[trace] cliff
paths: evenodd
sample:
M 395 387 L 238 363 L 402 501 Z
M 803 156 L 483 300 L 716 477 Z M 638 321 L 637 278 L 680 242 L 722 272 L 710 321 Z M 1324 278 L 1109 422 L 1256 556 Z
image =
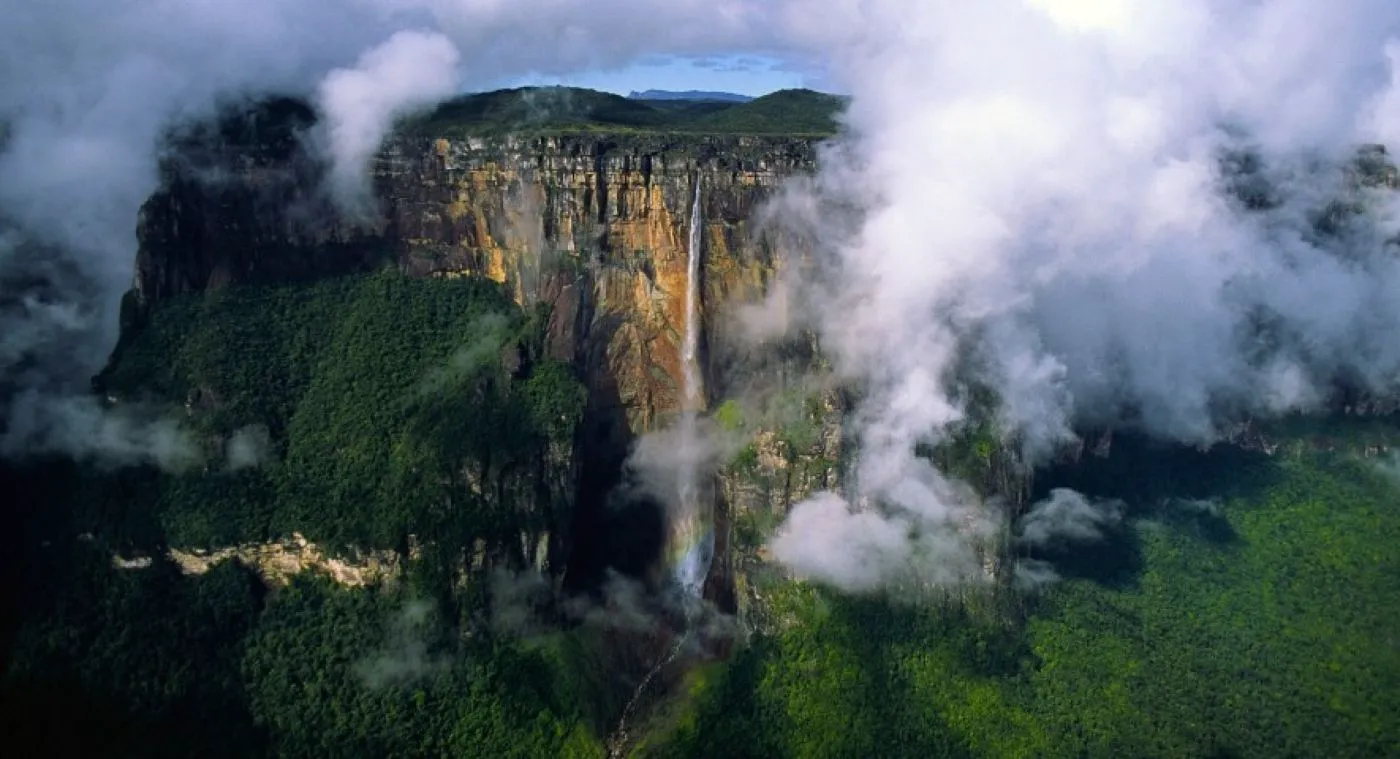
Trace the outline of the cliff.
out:
M 313 281 L 390 266 L 414 278 L 490 280 L 543 323 L 539 358 L 570 363 L 588 391 L 586 405 L 572 453 L 551 454 L 573 462 L 554 468 L 578 473 L 565 500 L 581 504 L 566 542 L 549 550 L 556 559 L 570 555 L 571 576 L 587 586 L 604 565 L 622 562 L 630 572 L 648 562 L 640 545 L 655 542 L 605 506 L 634 437 L 662 426 L 682 405 L 683 350 L 690 230 L 698 190 L 700 229 L 700 353 L 707 408 L 734 392 L 726 329 L 729 306 L 760 297 L 783 262 L 754 220 L 758 209 L 786 178 L 815 169 L 816 138 L 730 134 L 672 134 L 623 129 L 523 136 L 487 136 L 406 129 L 387 140 L 371 168 L 377 215 L 353 220 L 337 213 L 320 188 L 325 169 L 303 155 L 294 132 L 309 126 L 311 115 L 290 102 L 221 127 L 183 136 L 166 162 L 163 186 L 143 207 L 138 228 L 140 250 L 130 316 L 139 322 L 172 298 L 236 285 Z M 717 531 L 720 553 L 712 592 L 726 598 L 733 583 L 726 553 L 735 519 L 758 508 L 768 522 L 815 487 L 834 485 L 840 418 L 835 414 L 821 450 L 773 449 L 757 467 L 727 467 L 718 482 Z M 812 359 L 787 360 L 782 370 L 800 377 Z
M 701 308 L 709 335 L 724 303 L 758 295 L 779 264 L 751 223 L 753 212 L 785 177 L 814 168 L 814 141 L 803 138 L 689 135 L 591 134 L 526 138 L 391 138 L 372 170 L 381 216 L 362 223 L 336 216 L 316 188 L 316 168 L 290 154 L 238 145 L 204 145 L 169 162 L 164 186 L 142 209 L 135 291 L 143 308 L 180 293 L 211 289 L 234 283 L 297 280 L 360 271 L 391 262 L 407 273 L 423 276 L 480 276 L 502 283 L 521 305 L 549 308 L 548 355 L 577 363 L 595 402 L 611 408 L 632 434 L 652 429 L 678 405 L 690 208 L 699 181 L 703 256 Z

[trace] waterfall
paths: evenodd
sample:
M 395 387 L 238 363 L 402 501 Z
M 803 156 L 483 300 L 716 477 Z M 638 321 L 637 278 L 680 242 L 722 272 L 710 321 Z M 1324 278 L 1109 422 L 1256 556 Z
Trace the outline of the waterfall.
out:
M 691 209 L 688 241 L 684 328 L 682 347 L 682 396 L 679 426 L 679 467 L 677 471 L 677 504 L 670 516 L 669 552 L 672 557 L 673 579 L 684 595 L 686 624 L 667 651 L 644 676 L 625 705 L 618 723 L 608 739 L 608 756 L 619 758 L 626 754 L 629 743 L 629 721 L 654 678 L 682 654 L 695 631 L 695 613 L 714 554 L 714 531 L 711 495 L 704 489 L 700 469 L 702 450 L 697 421 L 705 403 L 698 351 L 700 327 L 699 296 L 703 225 L 700 175 L 697 171 Z
M 703 390 L 698 358 L 700 265 L 703 224 L 701 205 L 701 188 L 700 177 L 697 172 L 691 212 L 687 252 L 687 283 L 685 299 L 685 316 L 683 342 L 683 410 L 691 417 L 699 410 Z
M 697 432 L 697 415 L 703 407 L 703 383 L 698 352 L 700 327 L 699 296 L 703 225 L 700 175 L 697 171 L 691 211 L 687 253 L 687 269 L 682 357 L 682 401 L 680 425 L 680 444 L 684 447 L 678 479 L 678 508 L 672 516 L 673 549 L 679 552 L 675 566 L 675 579 L 689 597 L 698 597 L 710 568 L 714 549 L 714 537 L 710 505 L 700 485 L 700 443 Z

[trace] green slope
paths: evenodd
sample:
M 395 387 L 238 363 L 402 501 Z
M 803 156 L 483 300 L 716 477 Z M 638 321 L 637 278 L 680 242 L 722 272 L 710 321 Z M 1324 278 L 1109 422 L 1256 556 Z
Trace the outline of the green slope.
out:
M 304 576 L 270 595 L 250 571 L 229 561 L 200 577 L 187 577 L 163 560 L 139 572 L 114 569 L 103 550 L 80 544 L 34 562 L 46 584 L 31 588 L 26 617 L 0 671 L 0 733 L 15 756 L 192 757 L 359 757 L 406 756 L 602 757 L 602 748 L 582 716 L 589 699 L 577 689 L 565 648 L 480 636 L 468 639 L 444 625 L 441 609 L 416 623 L 423 599 L 411 588 L 339 589 L 326 580 Z
M 646 103 L 603 92 L 571 87 L 528 87 L 468 95 L 443 103 L 431 112 L 405 124 L 405 129 L 433 133 L 451 133 L 456 131 L 479 133 L 596 127 L 645 128 L 660 127 L 668 118 L 668 114 Z
M 0 731 L 16 756 L 599 756 L 567 645 L 495 637 L 480 624 L 489 566 L 459 583 L 462 553 L 483 540 L 496 566 L 508 565 L 523 532 L 563 528 L 573 495 L 550 488 L 551 451 L 570 450 L 584 395 L 569 366 L 539 359 L 539 317 L 517 309 L 494 284 L 478 280 L 413 279 L 384 271 L 302 285 L 236 287 L 163 303 L 123 345 L 99 383 L 125 407 L 188 408 L 186 420 L 209 450 L 205 465 L 175 476 L 136 467 L 114 471 L 62 462 L 0 467 L 14 523 L 6 536 L 6 591 L 0 624 Z M 323 544 L 399 548 L 414 534 L 423 548 L 396 583 L 351 591 L 308 576 L 272 592 L 245 568 L 226 562 L 203 576 L 189 577 L 158 554 L 166 547 L 216 546 L 281 537 L 294 529 Z M 219 442 L 249 423 L 266 426 L 272 444 L 262 466 L 227 472 Z M 155 554 L 148 569 L 116 569 L 111 552 Z M 432 623 L 402 630 L 405 615 L 421 607 Z M 472 467 L 481 472 L 476 494 L 459 479 Z
M 138 469 L 110 472 L 64 464 L 0 472 L 5 491 L 35 513 L 6 532 L 6 606 L 20 613 L 0 621 L 0 729 L 20 755 L 189 756 L 599 756 L 608 718 L 606 660 L 570 630 L 527 642 L 489 633 L 485 578 L 458 587 L 444 568 L 477 538 L 502 546 L 567 516 L 568 498 L 548 498 L 507 478 L 491 498 L 467 498 L 456 473 L 487 458 L 509 470 L 538 471 L 552 445 L 571 441 L 583 397 L 567 366 L 538 360 L 538 315 L 522 313 L 491 283 L 469 280 L 414 280 L 388 271 L 309 284 L 234 288 L 165 303 L 125 343 L 100 382 L 123 403 L 184 406 L 211 447 L 209 467 L 172 477 Z M 1066 486 L 1127 501 L 1130 520 L 1111 543 L 1059 558 L 1064 581 L 1025 601 L 986 608 L 896 606 L 769 578 L 754 578 L 781 627 L 755 636 L 730 659 L 692 671 L 675 702 L 637 729 L 640 756 L 1331 757 L 1400 756 L 1400 638 L 1400 486 L 1384 462 L 1355 454 L 1400 439 L 1395 419 L 1289 419 L 1270 429 L 1282 442 L 1275 458 L 1222 448 L 1209 453 L 1115 442 L 1112 456 L 1083 468 L 1042 473 L 1040 487 Z M 397 586 L 347 590 L 308 577 L 272 593 L 236 564 L 188 578 L 164 560 L 138 572 L 113 569 L 109 551 L 262 540 L 296 529 L 322 542 L 394 546 L 410 532 L 450 550 L 425 552 Z M 215 443 L 248 423 L 266 425 L 273 445 L 265 466 L 224 472 Z M 772 523 L 736 524 L 738 542 L 758 543 Z M 366 667 L 418 676 L 386 684 L 366 677 Z M 716 415 L 726 427 L 744 424 L 738 407 L 723 405 Z M 406 634 L 404 620 L 425 600 L 430 612 Z
M 180 298 L 160 306 L 136 337 L 127 340 L 99 382 L 125 403 L 188 404 L 195 427 L 207 436 L 209 459 L 206 468 L 172 477 L 144 470 L 86 474 L 77 482 L 88 496 L 79 499 L 78 530 L 121 534 L 148 546 L 164 542 L 183 547 L 265 540 L 297 531 L 333 545 L 399 547 L 409 534 L 463 542 L 549 528 L 566 519 L 567 502 L 537 503 L 533 484 L 510 478 L 490 497 L 466 498 L 453 485 L 464 462 L 491 462 L 495 472 L 546 473 L 551 441 L 570 446 L 584 391 L 566 366 L 531 360 L 512 371 L 501 362 L 511 351 L 527 353 L 540 324 L 508 301 L 494 284 L 478 280 L 411 279 L 388 271 L 299 285 L 251 286 Z M 225 472 L 218 442 L 249 424 L 269 429 L 273 448 L 267 466 Z

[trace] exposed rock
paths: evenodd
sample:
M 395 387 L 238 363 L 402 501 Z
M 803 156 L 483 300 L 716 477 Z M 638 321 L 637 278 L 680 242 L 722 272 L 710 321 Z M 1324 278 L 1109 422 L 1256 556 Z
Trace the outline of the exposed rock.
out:
M 151 557 L 143 557 L 125 558 L 115 554 L 112 558 L 113 567 L 119 569 L 143 569 L 148 568 L 152 565 L 153 561 Z
M 294 532 L 291 539 L 282 542 L 240 545 L 211 551 L 170 549 L 166 555 L 186 574 L 201 575 L 217 564 L 235 558 L 254 570 L 270 585 L 285 585 L 294 576 L 306 571 L 322 572 L 342 586 L 357 587 L 396 577 L 398 573 L 399 557 L 391 551 L 355 552 L 358 556 L 337 558 L 326 556 L 319 547 Z M 124 560 L 115 557 L 114 562 L 123 569 L 150 565 L 150 558 L 144 558 L 145 564 L 136 565 L 144 559 Z
M 766 544 L 767 532 L 784 518 L 793 505 L 822 490 L 834 490 L 839 488 L 839 467 L 843 451 L 842 422 L 845 410 L 838 395 L 833 392 L 820 393 L 817 417 L 801 420 L 807 427 L 805 436 L 792 436 L 778 426 L 748 430 L 750 443 L 718 476 L 720 507 L 716 535 L 716 558 L 713 576 L 734 595 L 725 599 L 754 630 L 770 626 L 757 577 L 770 567 Z
M 708 335 L 728 302 L 760 295 L 776 267 L 769 248 L 751 226 L 754 211 L 786 177 L 815 168 L 815 145 L 809 139 L 741 136 L 583 135 L 529 138 L 394 138 L 381 151 L 373 171 L 382 214 L 367 224 L 338 217 L 317 192 L 317 168 L 294 158 L 264 155 L 245 146 L 205 145 L 167 163 L 164 187 L 144 205 L 139 225 L 140 250 L 135 288 L 142 306 L 185 292 L 197 292 L 236 282 L 301 279 L 353 272 L 392 262 L 408 273 L 423 276 L 482 276 L 501 283 L 519 304 L 549 308 L 546 354 L 576 361 L 597 402 L 611 406 L 633 434 L 652 429 L 679 406 L 689 212 L 697 176 L 701 186 L 704 261 L 701 306 Z

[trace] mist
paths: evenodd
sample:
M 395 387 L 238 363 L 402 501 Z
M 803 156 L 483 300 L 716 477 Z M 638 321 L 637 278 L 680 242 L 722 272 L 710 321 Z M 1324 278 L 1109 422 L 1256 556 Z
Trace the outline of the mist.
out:
M 433 604 L 423 600 L 408 600 L 386 626 L 385 642 L 374 653 L 355 663 L 354 670 L 359 679 L 368 687 L 373 689 L 405 685 L 448 669 L 451 663 L 446 657 L 430 653 L 430 644 L 438 613 Z
M 333 70 L 318 88 L 318 109 L 324 116 L 315 137 L 331 160 L 329 187 L 337 204 L 351 216 L 374 216 L 376 203 L 367 176 L 368 167 L 395 118 L 436 103 L 455 94 L 460 55 L 453 43 L 441 34 L 401 30 L 379 46 L 362 55 L 354 68 Z
M 265 425 L 255 424 L 240 428 L 231 435 L 225 443 L 226 467 L 228 471 L 239 471 L 262 466 L 270 457 L 272 444 L 270 432 Z
M 1251 2 L 1014 2 L 908 4 L 873 1 L 806 24 L 804 33 L 830 46 L 832 72 L 852 95 L 844 136 L 825 148 L 818 176 L 778 199 L 773 222 L 814 242 L 816 268 L 755 313 L 754 333 L 767 335 L 784 319 L 815 330 L 837 373 L 859 391 L 853 417 L 859 460 L 841 495 L 824 493 L 794 507 L 772 544 L 774 555 L 799 575 L 855 591 L 906 583 L 911 569 L 934 583 L 959 583 L 980 532 L 961 525 L 1002 521 L 997 509 L 952 483 L 915 449 L 942 442 L 967 418 L 966 387 L 980 385 L 995 393 L 998 430 L 1029 467 L 1046 460 L 1087 427 L 1136 429 L 1161 439 L 1209 446 L 1239 418 L 1321 409 L 1339 382 L 1370 393 L 1393 392 L 1400 369 L 1400 345 L 1391 338 L 1400 318 L 1400 259 L 1390 247 L 1397 231 L 1394 194 L 1358 186 L 1348 164 L 1362 143 L 1396 144 L 1399 6 L 1376 1 L 1330 7 L 1294 0 Z M 1034 536 L 1041 517 L 1087 515 L 1065 496 L 1021 526 Z M 1330 213 L 1330 202 L 1352 202 L 1366 213 Z
M 1047 498 L 1032 505 L 1019 523 L 1018 539 L 1021 544 L 1033 546 L 1046 546 L 1058 543 L 1082 543 L 1099 541 L 1105 537 L 1105 530 L 1121 522 L 1123 503 L 1115 501 L 1093 501 L 1072 489 L 1054 488 Z

